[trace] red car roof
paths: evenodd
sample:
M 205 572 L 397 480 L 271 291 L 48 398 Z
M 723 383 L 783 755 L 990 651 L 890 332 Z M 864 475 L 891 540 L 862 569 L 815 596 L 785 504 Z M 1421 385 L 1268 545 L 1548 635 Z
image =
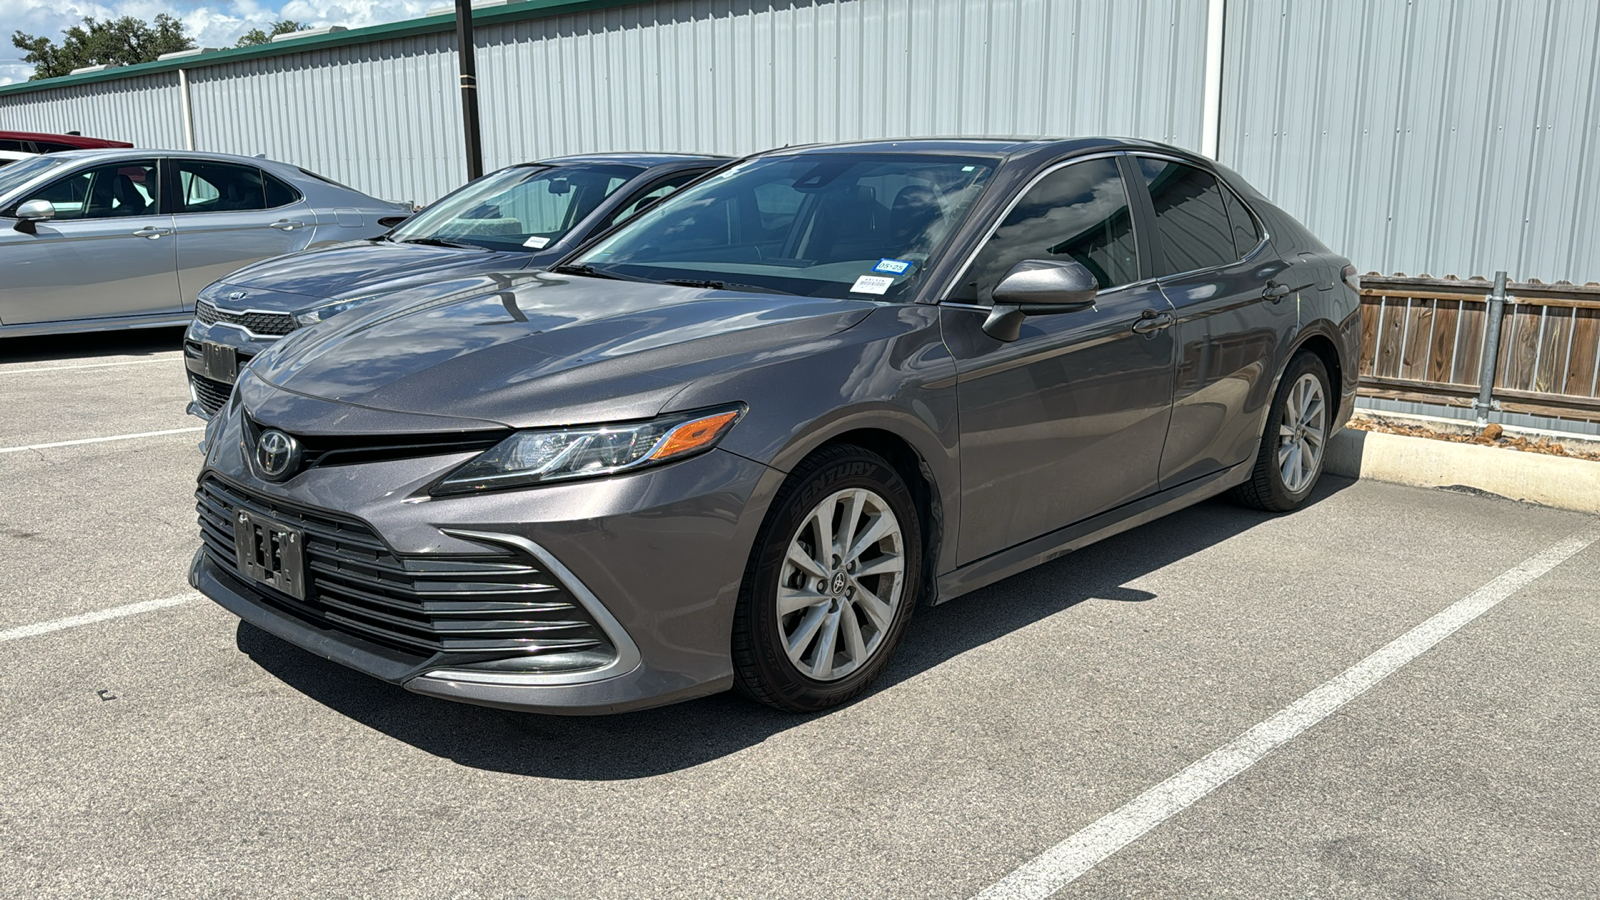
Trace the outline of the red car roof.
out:
M 132 143 L 77 135 L 68 135 L 14 131 L 0 131 L 0 139 L 43 141 L 65 144 L 82 149 L 115 148 L 130 148 L 134 146 Z

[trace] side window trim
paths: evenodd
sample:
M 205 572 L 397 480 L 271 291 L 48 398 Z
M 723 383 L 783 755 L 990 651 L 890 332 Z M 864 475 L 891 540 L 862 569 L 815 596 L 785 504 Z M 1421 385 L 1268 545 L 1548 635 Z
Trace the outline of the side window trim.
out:
M 1219 185 L 1226 192 L 1227 197 L 1243 209 L 1257 237 L 1256 244 L 1246 251 L 1240 256 L 1239 261 L 1245 261 L 1256 255 L 1267 242 L 1269 237 L 1262 219 L 1244 199 L 1223 178 L 1214 175 L 1217 179 Z M 1232 212 L 1230 207 L 1230 217 Z
M 1138 205 L 1130 188 L 1127 169 L 1121 160 L 1128 155 L 1122 151 L 1104 151 L 1073 156 L 1054 161 L 1036 173 L 1022 187 L 1015 191 L 1004 207 L 1000 209 L 952 278 L 948 279 L 935 302 L 955 307 L 989 309 L 984 305 L 952 300 L 951 296 L 963 283 L 969 271 L 986 246 L 1023 198 L 1047 177 L 1071 165 L 1101 159 L 1115 160 L 1131 205 Z M 1147 267 L 1138 215 L 1135 211 L 1133 234 L 1139 267 L 1140 279 L 1109 289 L 1118 291 L 1154 280 L 1148 275 L 1152 270 Z

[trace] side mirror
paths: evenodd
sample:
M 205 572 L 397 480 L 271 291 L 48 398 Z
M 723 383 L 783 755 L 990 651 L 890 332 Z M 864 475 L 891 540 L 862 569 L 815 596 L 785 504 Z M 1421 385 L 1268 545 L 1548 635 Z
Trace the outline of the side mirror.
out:
M 45 200 L 30 200 L 20 205 L 16 211 L 17 224 L 16 230 L 31 234 L 36 233 L 36 222 L 50 220 L 55 217 L 56 212 L 52 202 Z
M 991 336 L 1005 342 L 1015 341 L 1020 336 L 1020 327 L 1025 316 L 1070 312 L 1093 307 L 1099 284 L 1091 272 L 1079 262 L 1059 262 L 1043 260 L 1024 260 L 1011 269 L 993 291 L 993 308 L 982 329 Z

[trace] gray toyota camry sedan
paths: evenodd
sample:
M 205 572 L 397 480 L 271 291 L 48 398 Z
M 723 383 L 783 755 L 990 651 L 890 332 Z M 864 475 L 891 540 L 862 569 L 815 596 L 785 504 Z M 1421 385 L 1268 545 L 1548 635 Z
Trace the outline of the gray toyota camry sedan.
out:
M 189 412 L 207 419 L 227 400 L 239 368 L 281 336 L 402 289 L 480 273 L 533 268 L 555 262 L 588 239 L 729 160 L 721 156 L 615 153 L 561 158 L 511 166 L 489 174 L 440 199 L 391 232 L 366 240 L 343 242 L 297 254 L 269 259 L 226 275 L 201 291 L 184 343 L 192 403 Z
M 0 337 L 187 324 L 200 289 L 224 274 L 256 260 L 301 250 L 314 243 L 345 241 L 383 233 L 411 213 L 408 205 L 379 200 L 292 165 L 259 158 L 197 152 L 117 149 L 69 151 L 34 157 L 0 170 Z
M 203 543 L 190 570 L 193 585 L 253 625 L 328 658 L 423 695 L 541 712 L 604 713 L 663 704 L 729 688 L 788 711 L 820 710 L 855 698 L 884 670 L 917 605 L 939 603 L 1223 491 L 1264 510 L 1289 511 L 1306 502 L 1321 473 L 1328 436 L 1348 418 L 1356 384 L 1358 305 L 1353 267 L 1229 170 L 1174 147 L 1119 139 L 897 141 L 784 149 L 748 159 L 681 191 L 545 272 L 498 273 L 439 281 L 296 332 L 256 359 L 209 430 L 197 494 Z

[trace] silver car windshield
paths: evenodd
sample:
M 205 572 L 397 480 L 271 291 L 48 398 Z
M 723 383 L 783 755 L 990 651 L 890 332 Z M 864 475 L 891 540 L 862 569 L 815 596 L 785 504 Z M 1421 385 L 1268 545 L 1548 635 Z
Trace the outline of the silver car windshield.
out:
M 475 245 L 489 249 L 538 251 L 555 243 L 610 196 L 644 170 L 631 166 L 520 166 L 492 173 L 443 198 L 400 226 L 389 237 L 396 242 L 432 242 Z
M 571 262 L 604 276 L 828 297 L 894 300 L 910 295 L 930 260 L 943 248 L 991 178 L 995 160 L 926 154 L 842 153 L 768 157 L 749 161 L 683 190 L 637 218 Z
M 7 198 L 12 192 L 44 174 L 52 169 L 66 164 L 67 160 L 45 156 L 40 156 L 18 161 L 0 169 L 0 199 Z

